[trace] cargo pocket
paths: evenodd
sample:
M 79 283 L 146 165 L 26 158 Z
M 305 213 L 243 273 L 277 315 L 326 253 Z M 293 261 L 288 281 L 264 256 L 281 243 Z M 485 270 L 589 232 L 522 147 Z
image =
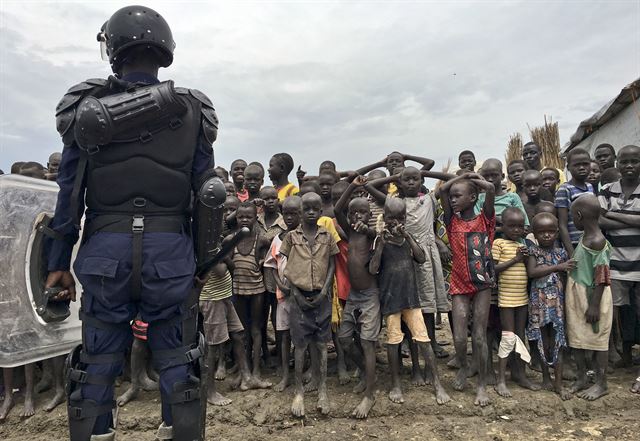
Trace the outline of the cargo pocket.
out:
M 77 276 L 83 288 L 83 295 L 87 292 L 100 297 L 102 302 L 106 302 L 105 296 L 105 292 L 112 292 L 114 293 L 118 291 L 114 285 L 115 280 L 119 264 L 119 260 L 102 257 L 87 257 L 81 263 L 76 262 L 75 268 Z M 87 304 L 83 304 L 87 312 L 92 310 L 93 299 L 89 296 L 86 300 Z

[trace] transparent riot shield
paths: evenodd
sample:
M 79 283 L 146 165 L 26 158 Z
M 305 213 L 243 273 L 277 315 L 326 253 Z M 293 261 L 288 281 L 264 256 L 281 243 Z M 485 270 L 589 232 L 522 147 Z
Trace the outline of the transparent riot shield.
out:
M 47 266 L 43 228 L 47 226 L 55 210 L 58 188 L 55 182 L 14 175 L 0 175 L 0 367 L 13 367 L 67 353 L 81 341 L 81 323 L 78 318 L 79 302 L 54 302 L 49 300 L 43 287 L 47 272 Z M 76 279 L 78 294 L 82 290 Z

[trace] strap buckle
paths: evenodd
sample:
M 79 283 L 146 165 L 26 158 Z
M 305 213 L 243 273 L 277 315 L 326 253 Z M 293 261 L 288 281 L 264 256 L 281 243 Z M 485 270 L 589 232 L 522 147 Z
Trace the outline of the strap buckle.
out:
M 100 151 L 100 147 L 97 145 L 89 145 L 87 148 L 87 152 L 90 156 L 91 155 L 98 153 Z
M 198 359 L 203 355 L 200 346 L 198 346 L 195 348 L 190 350 L 185 353 L 185 356 L 189 363 L 190 363 Z
M 68 408 L 69 416 L 75 419 L 82 419 L 83 417 L 83 411 L 82 407 L 75 407 L 69 406 Z
M 76 383 L 82 383 L 82 384 L 86 383 L 87 379 L 87 372 L 82 370 L 76 369 L 72 369 L 70 372 L 69 376 L 70 380 L 71 380 Z
M 133 217 L 132 228 L 132 232 L 135 233 L 143 233 L 144 231 L 144 216 L 142 215 L 134 215 Z
M 152 133 L 149 131 L 145 131 L 140 134 L 139 139 L 141 143 L 146 143 L 152 140 Z

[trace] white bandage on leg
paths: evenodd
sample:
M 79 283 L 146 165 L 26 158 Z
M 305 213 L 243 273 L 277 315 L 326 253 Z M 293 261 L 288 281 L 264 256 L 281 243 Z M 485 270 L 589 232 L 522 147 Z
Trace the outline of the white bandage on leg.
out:
M 519 337 L 515 333 L 508 331 L 503 331 L 498 352 L 498 358 L 507 358 L 511 352 L 515 350 L 515 352 L 519 354 L 521 358 L 525 363 L 529 363 L 531 361 L 531 357 L 525 345 Z
M 498 358 L 507 358 L 514 349 L 516 344 L 516 340 L 517 336 L 512 332 L 507 331 L 503 331 L 501 337 L 500 343 L 498 351 Z

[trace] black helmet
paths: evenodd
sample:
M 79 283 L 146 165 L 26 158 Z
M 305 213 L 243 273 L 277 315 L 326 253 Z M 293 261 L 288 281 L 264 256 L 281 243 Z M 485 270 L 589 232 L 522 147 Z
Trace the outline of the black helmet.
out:
M 145 45 L 158 54 L 161 67 L 167 67 L 172 63 L 175 43 L 169 26 L 162 16 L 152 9 L 142 6 L 134 6 L 123 7 L 115 12 L 103 26 L 97 38 L 101 43 L 103 51 L 103 56 L 107 56 L 114 72 L 118 71 L 124 61 L 126 52 L 131 48 Z

